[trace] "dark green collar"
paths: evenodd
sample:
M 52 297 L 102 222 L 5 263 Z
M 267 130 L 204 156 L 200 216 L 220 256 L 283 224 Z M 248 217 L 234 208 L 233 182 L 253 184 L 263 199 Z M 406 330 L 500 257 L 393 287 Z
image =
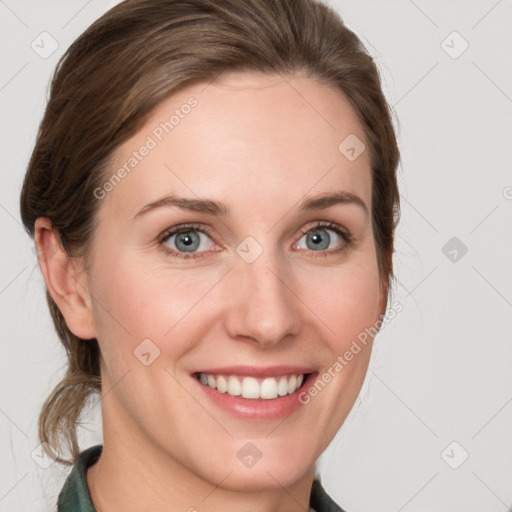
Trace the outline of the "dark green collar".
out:
M 86 474 L 87 468 L 98 460 L 102 452 L 102 445 L 96 445 L 81 452 L 58 497 L 58 512 L 97 512 L 93 506 L 87 485 Z M 318 480 L 314 480 L 311 493 L 310 504 L 313 509 L 317 512 L 344 512 L 327 494 Z
M 87 449 L 80 454 L 64 484 L 58 498 L 58 512 L 96 512 L 91 499 L 87 485 L 86 474 L 87 468 L 97 461 L 101 454 L 103 445 L 97 445 Z

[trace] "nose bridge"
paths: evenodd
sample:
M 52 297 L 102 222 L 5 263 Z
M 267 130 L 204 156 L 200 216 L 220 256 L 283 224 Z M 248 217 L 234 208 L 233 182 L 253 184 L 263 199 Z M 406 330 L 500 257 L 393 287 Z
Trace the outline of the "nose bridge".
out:
M 280 262 L 274 251 L 267 250 L 261 253 L 255 260 L 249 263 L 241 256 L 236 262 L 236 267 L 232 273 L 234 298 L 228 317 L 228 330 L 233 337 L 249 337 L 256 341 L 263 346 L 274 345 L 288 335 L 297 334 L 300 328 L 300 321 L 296 298 L 292 292 L 292 276 L 284 262 Z

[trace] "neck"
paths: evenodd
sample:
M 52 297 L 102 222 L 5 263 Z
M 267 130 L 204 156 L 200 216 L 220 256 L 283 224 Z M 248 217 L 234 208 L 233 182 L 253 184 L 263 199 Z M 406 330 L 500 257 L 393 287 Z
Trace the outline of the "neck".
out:
M 195 473 L 150 441 L 137 429 L 130 429 L 114 424 L 114 418 L 104 418 L 104 442 L 101 457 L 87 472 L 87 482 L 94 507 L 99 512 L 124 512 L 132 510 L 181 510 L 191 512 L 225 512 L 250 510 L 252 512 L 302 512 L 309 511 L 309 502 L 314 473 L 314 466 L 309 468 L 299 479 L 290 485 L 283 487 L 269 474 L 268 485 L 262 485 L 256 490 L 244 490 L 243 487 L 233 485 L 233 468 L 224 468 L 210 481 Z

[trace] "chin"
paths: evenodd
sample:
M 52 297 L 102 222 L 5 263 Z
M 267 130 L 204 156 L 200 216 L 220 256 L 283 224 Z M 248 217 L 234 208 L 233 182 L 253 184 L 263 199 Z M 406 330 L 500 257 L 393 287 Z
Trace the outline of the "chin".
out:
M 278 489 L 291 486 L 308 474 L 313 477 L 315 468 L 317 447 L 301 445 L 300 447 L 289 439 L 263 439 L 248 441 L 236 440 L 231 447 L 222 449 L 223 455 L 220 459 L 223 463 L 220 467 L 212 460 L 213 466 L 210 470 L 207 479 L 217 486 L 221 482 L 221 487 L 229 490 L 250 491 L 259 491 L 273 489 Z

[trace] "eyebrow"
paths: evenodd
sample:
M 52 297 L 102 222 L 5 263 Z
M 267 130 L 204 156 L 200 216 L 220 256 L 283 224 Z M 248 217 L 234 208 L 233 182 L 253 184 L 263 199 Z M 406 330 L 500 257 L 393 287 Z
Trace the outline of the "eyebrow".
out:
M 328 207 L 339 204 L 351 204 L 356 205 L 363 209 L 366 214 L 368 214 L 368 208 L 365 202 L 360 197 L 353 193 L 345 191 L 340 191 L 335 193 L 322 195 L 318 197 L 309 198 L 302 202 L 300 207 L 300 211 L 316 210 L 328 208 Z
M 158 208 L 167 207 L 176 207 L 191 211 L 205 213 L 226 218 L 230 213 L 229 209 L 223 202 L 204 199 L 199 199 L 187 198 L 171 195 L 145 205 L 134 217 L 134 219 L 141 216 L 150 211 Z M 322 194 L 321 196 L 308 198 L 301 203 L 299 209 L 300 212 L 325 209 L 338 204 L 351 204 L 356 205 L 362 208 L 367 215 L 368 207 L 360 197 L 353 193 L 345 191 L 340 191 L 332 194 Z

